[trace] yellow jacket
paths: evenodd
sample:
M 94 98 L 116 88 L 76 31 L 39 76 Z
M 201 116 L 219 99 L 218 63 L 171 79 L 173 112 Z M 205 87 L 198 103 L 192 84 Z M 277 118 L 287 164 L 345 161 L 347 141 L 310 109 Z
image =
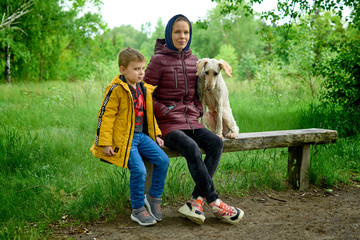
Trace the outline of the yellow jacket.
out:
M 90 149 L 94 156 L 113 164 L 127 169 L 128 162 L 135 125 L 135 114 L 133 100 L 131 92 L 127 83 L 123 82 L 118 74 L 106 89 L 102 104 L 98 114 L 97 134 L 94 145 Z M 145 89 L 144 93 L 146 106 L 146 112 L 148 127 L 148 135 L 156 142 L 156 136 L 161 136 L 161 132 L 158 126 L 153 110 L 152 93 L 154 89 L 154 86 L 141 82 L 141 84 Z M 115 155 L 111 157 L 105 156 L 102 152 L 102 146 L 112 146 L 115 152 Z

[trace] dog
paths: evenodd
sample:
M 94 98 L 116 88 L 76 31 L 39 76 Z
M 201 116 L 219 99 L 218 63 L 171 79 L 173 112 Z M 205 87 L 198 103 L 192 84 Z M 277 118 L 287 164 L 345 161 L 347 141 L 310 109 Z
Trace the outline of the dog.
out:
M 224 138 L 236 138 L 239 133 L 239 129 L 232 114 L 228 97 L 228 90 L 220 70 L 223 70 L 227 76 L 231 77 L 232 67 L 223 60 L 219 60 L 207 58 L 203 58 L 198 61 L 196 65 L 197 70 L 196 74 L 198 77 L 197 92 L 204 110 L 204 114 L 201 120 L 202 125 L 205 121 L 205 125 L 222 139 Z M 207 106 L 208 111 L 205 110 Z

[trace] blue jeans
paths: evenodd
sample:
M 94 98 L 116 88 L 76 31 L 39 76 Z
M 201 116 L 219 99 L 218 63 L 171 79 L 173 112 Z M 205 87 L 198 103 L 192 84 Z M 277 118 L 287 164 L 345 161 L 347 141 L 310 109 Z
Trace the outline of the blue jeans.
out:
M 128 166 L 130 173 L 130 185 L 131 205 L 133 209 L 137 209 L 144 206 L 144 193 L 145 189 L 146 169 L 143 161 L 142 156 L 146 157 L 154 166 L 153 170 L 152 183 L 149 192 L 149 196 L 156 198 L 160 198 L 163 192 L 166 177 L 169 164 L 169 159 L 165 152 L 158 146 L 158 144 L 147 135 L 143 133 L 134 133 L 129 157 Z
M 223 150 L 223 142 L 216 134 L 205 128 L 190 130 L 174 130 L 167 134 L 164 139 L 164 144 L 169 148 L 178 152 L 185 157 L 191 175 L 195 183 L 195 186 L 192 195 L 195 199 L 200 196 L 206 198 L 207 202 L 210 203 L 214 201 L 219 197 L 215 189 L 212 179 L 217 169 Z M 200 148 L 204 150 L 206 156 L 204 162 L 202 158 L 202 153 Z

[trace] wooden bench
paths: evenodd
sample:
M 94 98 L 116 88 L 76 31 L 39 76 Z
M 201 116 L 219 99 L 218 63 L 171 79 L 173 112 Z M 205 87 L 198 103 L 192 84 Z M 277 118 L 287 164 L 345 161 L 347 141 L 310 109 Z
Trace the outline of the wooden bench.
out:
M 331 143 L 335 143 L 337 140 L 337 131 L 324 129 L 313 128 L 309 129 L 288 130 L 280 131 L 257 132 L 247 133 L 240 133 L 236 139 L 224 139 L 224 145 L 223 152 L 232 152 L 252 150 L 275 148 L 281 148 L 288 147 L 288 170 L 289 182 L 293 187 L 294 189 L 298 189 L 301 191 L 308 189 L 309 185 L 310 148 L 310 145 L 314 145 Z M 147 169 L 147 176 L 145 186 L 146 193 L 149 189 L 151 184 L 153 166 L 147 161 L 144 162 Z M 170 158 L 181 156 L 180 154 L 165 147 L 164 150 Z

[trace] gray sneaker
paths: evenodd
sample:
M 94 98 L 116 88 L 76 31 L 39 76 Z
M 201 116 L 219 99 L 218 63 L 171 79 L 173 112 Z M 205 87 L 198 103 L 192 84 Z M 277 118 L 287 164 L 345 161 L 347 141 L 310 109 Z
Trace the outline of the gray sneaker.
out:
M 147 207 L 149 212 L 157 221 L 161 221 L 162 219 L 162 215 L 161 204 L 162 200 L 159 198 L 153 198 L 148 194 L 146 194 L 145 197 L 145 204 Z
M 142 207 L 138 209 L 133 209 L 131 216 L 131 219 L 136 222 L 137 222 L 142 226 L 148 226 L 156 224 L 157 221 L 152 217 L 146 209 L 144 205 L 143 207 Z

